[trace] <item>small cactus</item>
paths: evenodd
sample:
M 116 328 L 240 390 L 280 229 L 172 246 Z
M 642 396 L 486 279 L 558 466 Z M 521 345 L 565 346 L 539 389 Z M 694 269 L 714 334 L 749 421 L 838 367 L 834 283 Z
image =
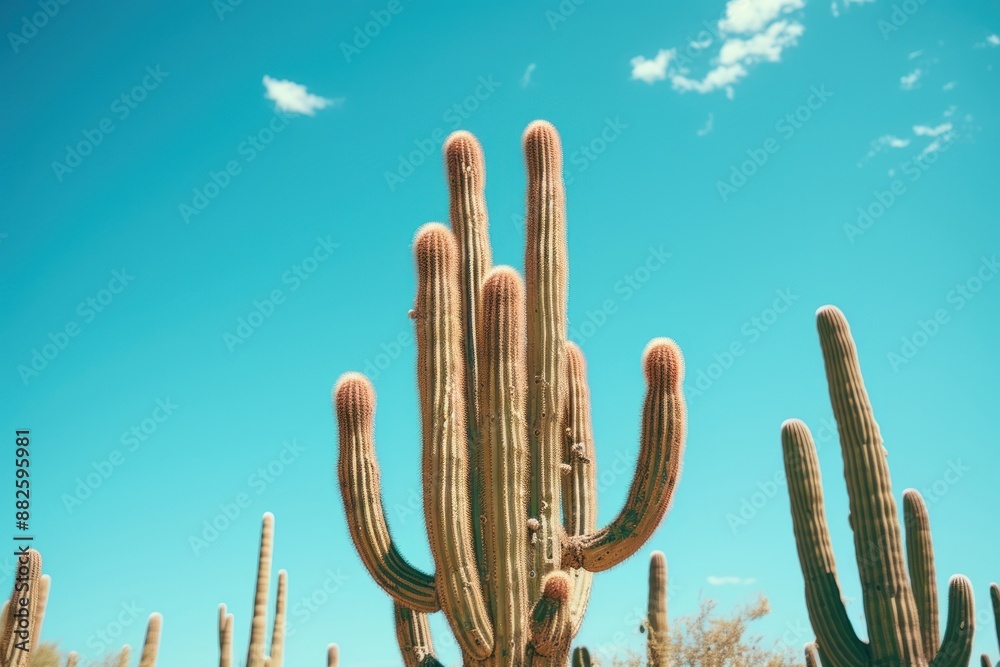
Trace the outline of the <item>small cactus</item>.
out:
M 645 627 L 648 635 L 647 640 L 647 655 L 649 667 L 670 667 L 670 643 L 667 610 L 667 594 L 668 574 L 667 563 L 664 553 L 656 550 L 651 556 L 649 570 L 648 595 L 648 606 Z
M 591 667 L 591 660 L 589 650 L 585 647 L 578 647 L 573 650 L 572 659 L 572 667 Z
M 998 645 L 1000 645 L 1000 585 L 993 583 L 990 588 L 990 594 L 997 640 Z M 985 653 L 981 655 L 981 667 L 994 667 L 988 654 Z M 1000 661 L 995 666 L 1000 667 Z

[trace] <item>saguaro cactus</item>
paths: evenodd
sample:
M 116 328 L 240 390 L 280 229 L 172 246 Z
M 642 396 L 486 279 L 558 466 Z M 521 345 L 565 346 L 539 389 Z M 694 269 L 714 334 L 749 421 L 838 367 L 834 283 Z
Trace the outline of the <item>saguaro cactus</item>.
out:
M 32 548 L 17 558 L 14 583 L 9 600 L 4 603 L 0 618 L 0 667 L 26 667 L 30 664 L 34 649 L 38 643 L 49 592 L 50 578 L 42 573 L 42 558 L 40 553 Z
M 971 657 L 974 617 L 972 585 L 964 576 L 953 576 L 949 584 L 948 620 L 943 640 L 939 642 L 936 584 L 929 523 L 922 497 L 913 489 L 904 492 L 909 578 L 904 565 L 901 531 L 882 440 L 861 375 L 857 351 L 844 315 L 836 307 L 826 306 L 817 311 L 819 333 L 832 405 L 839 432 L 850 503 L 850 524 L 853 530 L 869 639 L 863 642 L 852 629 L 841 595 L 824 509 L 822 485 L 816 450 L 809 429 L 799 420 L 787 420 L 782 427 L 782 441 L 795 536 L 805 583 L 807 605 L 821 661 L 827 667 L 966 667 Z
M 990 588 L 990 594 L 993 612 L 996 634 L 998 645 L 1000 645 L 1000 586 L 994 582 Z M 981 667 L 994 667 L 988 654 L 985 653 L 981 655 Z M 999 661 L 995 667 L 1000 667 Z
M 649 667 L 669 667 L 670 648 L 669 629 L 667 611 L 667 590 L 668 576 L 667 561 L 662 551 L 655 551 L 651 556 L 649 569 L 648 598 L 648 607 L 644 630 L 648 633 L 647 644 L 647 660 Z
M 274 534 L 274 517 L 270 512 L 263 514 L 258 560 L 256 584 L 246 667 L 282 667 L 286 619 L 287 589 L 287 573 L 283 570 L 279 570 L 270 652 L 266 651 L 267 635 L 268 598 L 272 565 Z M 220 667 L 231 667 L 233 663 L 232 648 L 232 639 L 234 619 L 224 603 L 219 606 L 219 621 Z
M 566 664 L 570 639 L 579 626 L 588 599 L 591 573 L 611 568 L 636 552 L 654 531 L 668 508 L 679 475 L 685 427 L 682 391 L 683 361 L 678 347 L 667 338 L 651 341 L 642 359 L 647 383 L 637 470 L 624 507 L 608 527 L 595 529 L 596 480 L 583 354 L 566 339 L 567 258 L 560 138 L 549 123 L 535 122 L 528 126 L 523 139 L 528 173 L 526 285 L 512 268 L 492 267 L 484 194 L 485 175 L 480 144 L 467 132 L 453 133 L 443 147 L 450 190 L 451 230 L 437 223 L 422 227 L 414 240 L 418 285 L 414 309 L 423 445 L 422 477 L 425 520 L 436 573 L 423 573 L 405 561 L 391 537 L 383 511 L 373 432 L 375 396 L 371 383 L 357 372 L 343 375 L 333 389 L 339 432 L 338 477 L 353 542 L 371 575 L 396 603 L 421 613 L 443 610 L 468 665 Z M 550 575 L 561 571 L 568 575 L 556 585 Z

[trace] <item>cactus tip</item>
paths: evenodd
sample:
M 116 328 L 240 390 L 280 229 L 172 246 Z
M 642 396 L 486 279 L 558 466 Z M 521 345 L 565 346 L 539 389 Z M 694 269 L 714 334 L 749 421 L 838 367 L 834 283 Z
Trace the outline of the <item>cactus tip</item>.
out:
M 684 371 L 684 362 L 679 346 L 670 338 L 655 338 L 648 344 L 643 354 L 643 364 L 648 384 L 652 382 L 654 378 L 662 375 L 668 387 L 673 388 L 679 387 L 683 381 Z

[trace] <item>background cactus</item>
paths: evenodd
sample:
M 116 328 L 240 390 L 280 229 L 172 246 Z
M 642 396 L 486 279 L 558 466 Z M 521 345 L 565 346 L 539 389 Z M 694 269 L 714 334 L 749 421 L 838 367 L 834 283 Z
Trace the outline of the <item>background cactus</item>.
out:
M 670 663 L 670 641 L 667 611 L 667 592 L 668 576 L 667 561 L 662 551 L 655 551 L 651 556 L 649 570 L 648 595 L 648 605 L 645 629 L 648 635 L 647 640 L 647 659 L 649 667 L 668 667 Z
M 929 524 L 922 497 L 914 489 L 904 492 L 909 578 L 904 568 L 901 532 L 884 449 L 861 374 L 857 351 L 844 315 L 836 307 L 826 306 L 817 311 L 818 326 L 832 406 L 839 431 L 850 504 L 850 518 L 862 587 L 869 641 L 864 642 L 854 633 L 842 599 L 823 504 L 822 484 L 816 450 L 807 426 L 799 420 L 788 420 L 782 427 L 782 441 L 795 536 L 805 583 L 807 604 L 820 658 L 826 667 L 966 667 L 971 654 L 974 623 L 973 593 L 968 579 L 955 575 L 949 583 L 948 621 L 943 641 L 938 640 L 936 583 Z
M 571 663 L 572 667 L 591 667 L 591 660 L 589 650 L 585 647 L 578 647 L 573 650 Z
M 338 476 L 352 540 L 371 575 L 396 603 L 424 614 L 443 610 L 467 664 L 563 664 L 589 598 L 590 573 L 611 568 L 636 552 L 654 531 L 668 508 L 679 474 L 685 427 L 681 353 L 673 342 L 662 338 L 651 342 L 643 357 L 647 388 L 637 469 L 624 508 L 608 527 L 597 530 L 593 448 L 583 354 L 566 339 L 567 260 L 561 147 L 557 132 L 546 122 L 534 122 L 524 132 L 524 148 L 528 173 L 526 287 L 513 269 L 492 266 L 484 195 L 485 175 L 481 147 L 472 135 L 461 131 L 449 137 L 444 150 L 449 184 L 452 231 L 436 223 L 421 228 L 414 243 L 419 284 L 414 309 L 418 356 L 418 382 L 422 420 L 424 512 L 435 568 L 433 575 L 419 571 L 403 559 L 389 533 L 382 505 L 373 434 L 375 395 L 370 382 L 360 374 L 348 373 L 337 382 L 333 395 L 339 430 Z M 566 595 L 543 596 L 542 582 L 558 571 L 566 572 Z M 544 633 L 532 611 L 553 622 L 570 624 L 568 634 L 552 626 Z M 560 638 L 549 646 L 542 636 Z M 557 645 L 561 655 L 545 655 Z
M 998 645 L 1000 645 L 1000 586 L 994 582 L 990 588 L 990 594 L 996 634 Z M 981 655 L 981 667 L 994 667 L 988 654 L 985 653 Z M 1000 662 L 998 662 L 996 667 L 1000 667 Z

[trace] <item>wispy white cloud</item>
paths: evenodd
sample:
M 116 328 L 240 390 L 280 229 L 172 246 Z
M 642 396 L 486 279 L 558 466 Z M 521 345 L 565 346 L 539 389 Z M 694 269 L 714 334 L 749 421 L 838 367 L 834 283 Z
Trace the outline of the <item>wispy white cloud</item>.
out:
M 835 18 L 840 16 L 840 5 L 842 5 L 845 10 L 849 10 L 851 5 L 859 5 L 870 4 L 876 0 L 843 0 L 839 4 L 837 0 L 832 0 L 831 9 L 831 13 Z
M 918 136 L 923 136 L 936 137 L 953 129 L 952 123 L 948 122 L 932 127 L 927 125 L 917 125 L 913 127 L 914 134 Z
M 714 115 L 710 112 L 707 118 L 703 127 L 696 131 L 697 136 L 704 136 L 708 134 L 712 131 L 714 123 Z
M 868 150 L 865 155 L 858 163 L 859 168 L 863 166 L 878 154 L 888 149 L 901 149 L 910 145 L 911 140 L 907 138 L 901 138 L 891 134 L 885 134 L 872 141 Z
M 305 86 L 289 80 L 281 80 L 265 75 L 262 80 L 265 87 L 265 97 L 273 101 L 278 109 L 285 112 L 303 114 L 313 116 L 317 110 L 340 104 L 342 99 L 329 99 L 310 93 Z
M 751 585 L 757 582 L 755 577 L 744 578 L 736 576 L 719 576 L 709 575 L 707 579 L 708 584 L 713 586 L 736 585 Z
M 520 82 L 521 87 L 527 87 L 531 83 L 531 79 L 533 74 L 537 67 L 536 63 L 530 63 L 525 70 L 521 77 Z
M 718 24 L 719 29 L 726 33 L 754 33 L 763 30 L 769 23 L 783 14 L 804 8 L 804 0 L 730 0 L 726 6 L 725 16 Z
M 634 57 L 630 62 L 632 66 L 632 79 L 638 79 L 650 84 L 656 81 L 666 79 L 668 66 L 675 56 L 677 52 L 673 49 L 667 50 L 662 48 L 653 59 L 648 59 L 642 55 Z
M 944 91 L 949 91 L 955 88 L 958 82 L 954 81 L 950 81 L 943 84 L 942 89 Z
M 900 78 L 900 88 L 903 90 L 912 90 L 917 86 L 923 73 L 919 67 Z
M 996 34 L 991 34 L 986 37 L 985 41 L 976 43 L 975 46 L 977 48 L 994 48 L 1000 46 L 1000 35 Z
M 912 60 L 921 56 L 924 52 L 923 50 L 915 50 L 917 51 L 910 52 L 908 55 L 908 60 Z

